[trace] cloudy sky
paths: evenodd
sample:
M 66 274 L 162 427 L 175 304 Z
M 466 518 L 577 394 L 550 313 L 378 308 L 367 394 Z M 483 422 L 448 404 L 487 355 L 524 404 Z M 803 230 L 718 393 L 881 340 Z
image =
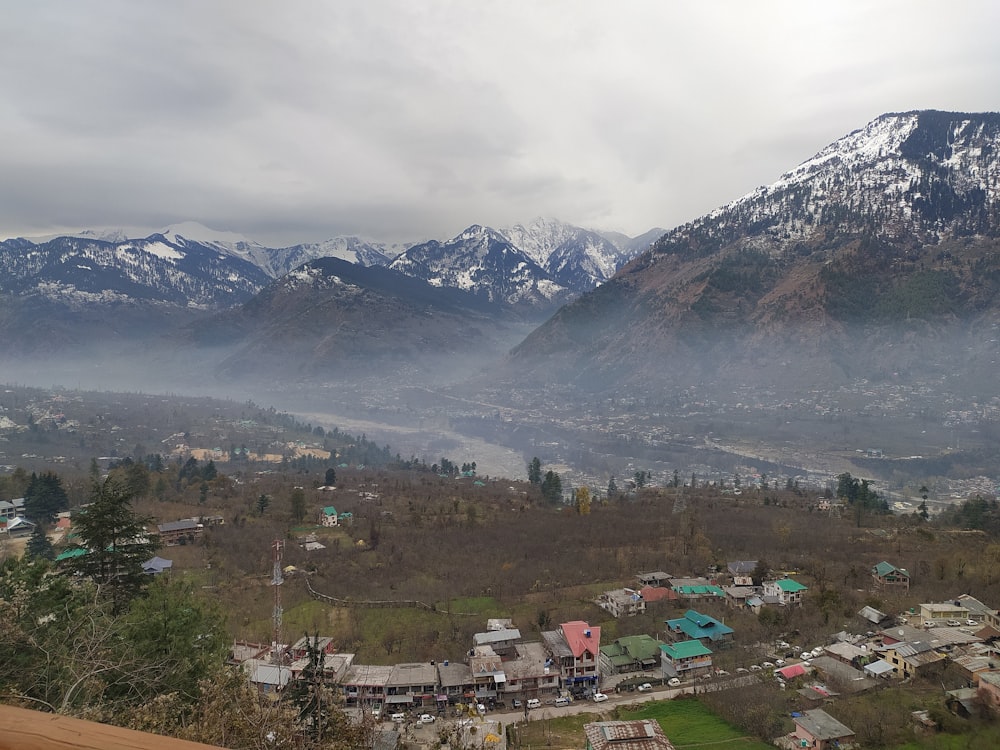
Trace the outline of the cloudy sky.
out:
M 1000 4 L 989 0 L 842 0 L 822 2 L 535 0 L 518 1 L 348 0 L 141 2 L 0 0 L 0 238 L 102 227 L 154 230 L 188 219 L 274 245 L 320 240 L 346 233 L 390 241 L 450 238 L 472 222 L 502 227 L 544 215 L 588 227 L 638 234 L 654 226 L 672 228 L 769 182 L 828 144 L 885 112 L 930 108 L 965 111 L 1000 110 Z

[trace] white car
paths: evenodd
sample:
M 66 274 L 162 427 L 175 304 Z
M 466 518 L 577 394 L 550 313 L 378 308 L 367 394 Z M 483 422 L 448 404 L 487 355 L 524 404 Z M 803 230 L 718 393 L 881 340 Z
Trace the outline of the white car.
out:
M 424 714 L 420 715 L 418 719 L 418 723 L 423 724 L 430 724 L 435 723 L 436 717 L 430 714 Z
M 395 713 L 390 716 L 392 722 L 401 723 L 405 722 L 406 718 L 405 713 Z
M 487 711 L 487 709 L 485 705 L 480 703 L 478 704 L 477 705 L 477 711 L 480 715 L 484 715 Z
M 761 664 L 761 666 L 765 669 L 770 669 L 774 668 L 775 664 L 771 662 L 767 661 L 766 661 Z
M 978 625 L 978 622 L 975 620 L 970 618 L 966 620 L 966 625 L 975 627 L 974 626 Z
M 604 702 L 608 700 L 608 696 L 600 692 L 593 693 L 593 702 Z
M 755 664 L 748 667 L 751 672 L 761 671 L 762 667 L 760 665 Z
M 778 658 L 774 662 L 777 667 L 781 667 L 785 665 L 785 663 L 786 663 L 784 659 Z
M 670 679 L 667 683 L 669 687 L 678 687 L 681 685 L 681 681 L 679 678 L 675 677 Z
M 804 652 L 800 654 L 800 658 L 803 662 L 812 658 L 812 656 L 811 652 Z
M 652 690 L 652 685 L 649 683 L 644 683 L 639 685 L 637 689 L 641 692 L 647 692 Z

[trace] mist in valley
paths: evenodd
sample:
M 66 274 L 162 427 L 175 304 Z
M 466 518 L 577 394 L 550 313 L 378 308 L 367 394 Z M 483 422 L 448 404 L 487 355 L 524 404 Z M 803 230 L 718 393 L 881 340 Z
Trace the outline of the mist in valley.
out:
M 567 487 L 588 486 L 602 492 L 612 476 L 625 481 L 638 471 L 649 472 L 651 483 L 732 483 L 737 476 L 824 486 L 842 471 L 871 478 L 880 489 L 905 500 L 926 484 L 942 504 L 994 486 L 1000 404 L 989 376 L 1000 357 L 996 339 L 971 328 L 932 338 L 916 337 L 911 330 L 881 328 L 803 348 L 799 342 L 756 340 L 737 346 L 729 335 L 668 351 L 638 351 L 613 363 L 557 350 L 527 359 L 514 351 L 532 329 L 524 322 L 472 347 L 454 352 L 428 351 L 421 356 L 331 358 L 306 370 L 280 345 L 256 366 L 239 344 L 194 347 L 172 335 L 124 337 L 74 347 L 56 355 L 20 354 L 0 361 L 0 380 L 9 383 L 68 389 L 207 396 L 275 408 L 312 423 L 366 437 L 407 459 L 475 461 L 482 475 L 522 479 L 533 456 L 562 474 Z

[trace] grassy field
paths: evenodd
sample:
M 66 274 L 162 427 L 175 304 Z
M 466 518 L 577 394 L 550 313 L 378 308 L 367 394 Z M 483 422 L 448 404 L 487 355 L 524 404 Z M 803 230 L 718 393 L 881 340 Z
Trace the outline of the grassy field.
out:
M 747 737 L 739 730 L 726 723 L 696 699 L 680 699 L 669 701 L 656 701 L 643 704 L 634 710 L 621 710 L 618 717 L 625 720 L 640 719 L 656 719 L 676 748 L 696 747 L 704 745 L 720 750 L 764 750 L 773 746 L 755 738 Z
M 612 720 L 656 719 L 677 749 L 704 747 L 714 750 L 767 750 L 774 747 L 755 738 L 747 737 L 715 715 L 696 699 L 679 699 L 671 701 L 655 701 L 634 707 L 622 706 L 600 717 L 590 713 L 548 718 L 544 715 L 518 727 L 519 747 L 543 747 L 555 750 L 574 750 L 585 745 L 583 725 L 600 720 Z

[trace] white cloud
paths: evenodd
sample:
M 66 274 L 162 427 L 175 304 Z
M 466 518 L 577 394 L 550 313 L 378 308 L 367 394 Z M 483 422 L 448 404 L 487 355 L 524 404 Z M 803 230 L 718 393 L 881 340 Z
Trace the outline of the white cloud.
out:
M 607 3 L 594 0 L 495 3 L 378 1 L 355 3 L 183 2 L 7 3 L 0 33 L 0 171 L 0 236 L 112 225 L 157 227 L 189 219 L 271 243 L 319 240 L 346 232 L 386 239 L 446 238 L 472 223 L 503 225 L 545 214 L 583 225 L 640 233 L 655 225 L 671 228 L 767 182 L 882 112 L 916 109 L 996 110 L 1000 50 L 992 39 L 1000 11 L 990 2 L 803 2 Z

